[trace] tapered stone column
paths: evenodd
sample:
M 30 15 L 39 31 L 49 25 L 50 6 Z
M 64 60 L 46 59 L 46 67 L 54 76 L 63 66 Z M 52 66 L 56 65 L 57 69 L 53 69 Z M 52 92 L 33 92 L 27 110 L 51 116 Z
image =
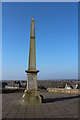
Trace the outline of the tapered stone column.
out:
M 27 73 L 27 90 L 29 90 L 33 89 L 37 90 L 37 74 L 39 71 L 40 70 L 36 70 L 36 55 L 35 42 L 35 25 L 33 17 L 31 23 L 31 28 L 30 39 L 30 43 L 29 56 L 29 61 L 28 70 L 24 71 Z
M 26 89 L 23 96 L 23 101 L 25 104 L 30 103 L 30 104 L 35 103 L 41 103 L 42 101 L 42 99 L 37 90 L 37 73 L 40 71 L 36 69 L 36 55 L 35 40 L 35 25 L 34 20 L 32 17 L 31 25 L 30 40 L 29 56 L 29 59 L 28 70 L 25 70 L 25 71 L 27 74 L 27 84 Z

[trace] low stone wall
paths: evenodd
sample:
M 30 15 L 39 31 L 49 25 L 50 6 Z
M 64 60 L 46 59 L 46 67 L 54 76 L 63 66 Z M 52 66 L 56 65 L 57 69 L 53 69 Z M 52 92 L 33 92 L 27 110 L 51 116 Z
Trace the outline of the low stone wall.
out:
M 25 88 L 13 89 L 5 89 L 5 88 L 1 90 L 1 92 L 2 94 L 7 93 L 11 93 L 20 92 L 24 92 Z
M 48 88 L 48 90 L 47 88 L 48 92 L 52 92 L 63 93 L 78 94 L 80 94 L 80 89 L 71 89 L 59 88 Z

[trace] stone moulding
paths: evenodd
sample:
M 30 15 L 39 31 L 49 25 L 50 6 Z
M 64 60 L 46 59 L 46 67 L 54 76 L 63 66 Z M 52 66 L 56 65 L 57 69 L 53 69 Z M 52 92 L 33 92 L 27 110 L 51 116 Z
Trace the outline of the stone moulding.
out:
M 26 73 L 38 73 L 40 71 L 38 70 L 25 70 Z

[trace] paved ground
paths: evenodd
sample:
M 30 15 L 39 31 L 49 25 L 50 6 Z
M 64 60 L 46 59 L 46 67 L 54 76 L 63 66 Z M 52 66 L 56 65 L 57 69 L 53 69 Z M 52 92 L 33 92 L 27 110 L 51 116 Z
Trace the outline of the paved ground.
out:
M 45 100 L 43 104 L 39 105 L 27 105 L 25 106 L 20 104 L 20 102 L 22 98 L 23 93 L 11 93 L 3 94 L 2 97 L 2 117 L 5 118 L 78 118 L 78 99 L 80 99 L 80 96 L 76 95 L 66 94 L 53 93 L 45 92 L 40 93 L 43 95 Z

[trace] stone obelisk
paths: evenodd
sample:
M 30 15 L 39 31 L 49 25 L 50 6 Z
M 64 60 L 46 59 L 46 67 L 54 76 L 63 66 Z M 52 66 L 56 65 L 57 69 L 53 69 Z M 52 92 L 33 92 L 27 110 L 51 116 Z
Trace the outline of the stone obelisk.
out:
M 39 71 L 40 70 L 36 70 L 36 55 L 35 42 L 35 27 L 34 18 L 32 18 L 31 24 L 31 28 L 30 39 L 30 43 L 29 56 L 29 61 L 28 70 L 24 71 L 27 73 L 27 90 L 29 90 L 33 89 L 37 90 L 37 74 Z
M 32 18 L 31 23 L 31 27 L 30 40 L 30 44 L 29 55 L 29 59 L 28 70 L 25 70 L 25 71 L 27 74 L 27 83 L 26 90 L 25 90 L 22 98 L 24 103 L 27 104 L 31 103 L 29 104 L 36 103 L 41 103 L 42 101 L 42 99 L 37 90 L 37 74 L 39 71 L 40 70 L 36 70 L 36 55 L 35 40 L 35 27 L 34 18 Z

